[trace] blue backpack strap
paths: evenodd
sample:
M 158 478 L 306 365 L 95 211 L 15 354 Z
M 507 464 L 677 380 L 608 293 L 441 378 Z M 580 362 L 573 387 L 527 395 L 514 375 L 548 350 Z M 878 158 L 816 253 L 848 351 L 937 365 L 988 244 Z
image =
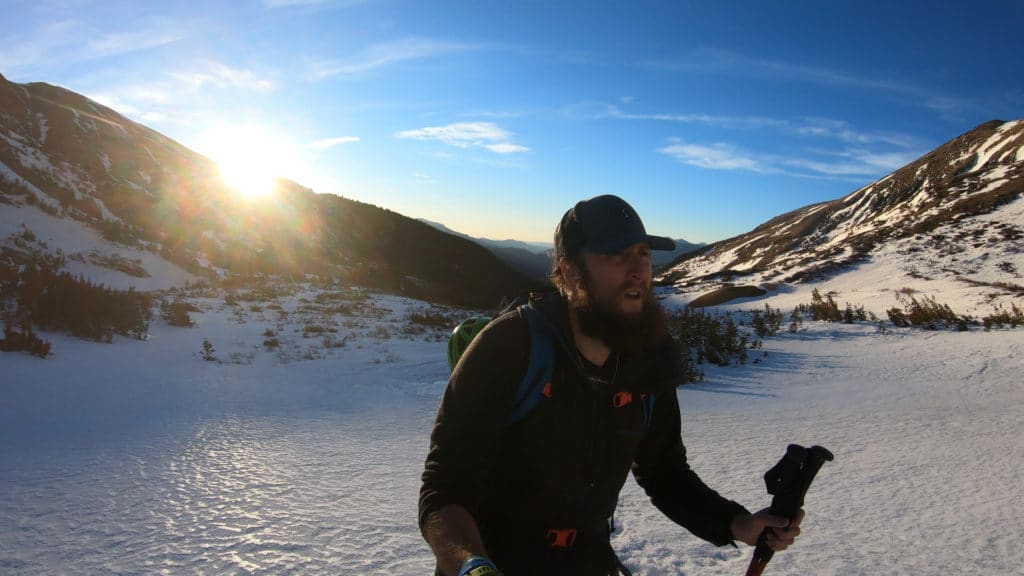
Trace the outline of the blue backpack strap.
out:
M 517 390 L 510 415 L 506 425 L 510 426 L 522 420 L 539 404 L 544 395 L 544 389 L 552 380 L 555 361 L 555 336 L 546 319 L 531 304 L 525 304 L 519 307 L 520 312 L 528 321 L 530 333 L 530 348 L 529 363 Z

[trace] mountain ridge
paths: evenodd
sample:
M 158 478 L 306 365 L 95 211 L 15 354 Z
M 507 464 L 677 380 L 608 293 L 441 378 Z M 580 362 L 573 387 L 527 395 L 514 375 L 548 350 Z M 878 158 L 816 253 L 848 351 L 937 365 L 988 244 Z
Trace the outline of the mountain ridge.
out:
M 680 294 L 708 290 L 725 283 L 786 284 L 823 281 L 870 261 L 896 246 L 920 261 L 928 254 L 929 270 L 906 273 L 907 278 L 944 276 L 993 285 L 1019 285 L 1024 267 L 1024 221 L 1013 206 L 1024 194 L 1024 121 L 993 121 L 981 124 L 879 180 L 838 199 L 809 205 L 772 218 L 749 232 L 710 245 L 676 260 L 658 280 L 661 284 L 674 286 Z M 982 250 L 971 257 L 980 261 L 966 264 L 960 256 L 969 250 Z M 995 266 L 982 264 L 999 259 Z
M 44 83 L 15 84 L 0 76 L 0 221 L 18 217 L 13 208 L 28 206 L 45 212 L 56 220 L 74 221 L 97 230 L 104 239 L 89 249 L 100 253 L 99 262 L 115 259 L 143 260 L 144 253 L 153 253 L 183 269 L 182 281 L 271 273 L 291 275 L 316 274 L 395 293 L 461 305 L 489 308 L 537 283 L 512 269 L 478 244 L 444 233 L 392 211 L 331 194 L 319 194 L 292 181 L 279 179 L 271 196 L 259 202 L 245 201 L 224 182 L 215 163 L 173 140 L 77 93 Z M 6 267 L 15 267 L 18 251 L 11 250 L 11 235 L 18 232 L 18 222 L 0 222 Z M 75 257 L 88 258 L 73 246 L 64 246 Z

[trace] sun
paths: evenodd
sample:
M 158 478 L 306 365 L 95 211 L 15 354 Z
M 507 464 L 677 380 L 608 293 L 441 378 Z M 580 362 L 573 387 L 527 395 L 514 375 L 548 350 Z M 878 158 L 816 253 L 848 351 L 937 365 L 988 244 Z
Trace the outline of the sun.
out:
M 276 178 L 273 172 L 251 156 L 236 158 L 218 161 L 218 167 L 221 177 L 230 188 L 246 199 L 258 199 L 268 196 L 273 191 Z
M 272 133 L 268 130 L 258 126 L 245 124 L 219 126 L 200 137 L 200 150 L 216 162 L 221 178 L 226 186 L 242 198 L 248 200 L 258 200 L 269 196 L 274 190 L 277 179 L 289 175 L 295 162 L 294 146 L 290 145 L 288 139 Z

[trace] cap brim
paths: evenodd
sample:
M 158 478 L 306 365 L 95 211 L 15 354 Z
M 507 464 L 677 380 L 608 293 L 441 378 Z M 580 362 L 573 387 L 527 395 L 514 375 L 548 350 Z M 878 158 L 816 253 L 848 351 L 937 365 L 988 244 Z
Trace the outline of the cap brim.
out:
M 651 250 L 668 251 L 673 251 L 677 248 L 676 243 L 673 239 L 666 237 L 647 235 L 647 241 L 651 249 Z

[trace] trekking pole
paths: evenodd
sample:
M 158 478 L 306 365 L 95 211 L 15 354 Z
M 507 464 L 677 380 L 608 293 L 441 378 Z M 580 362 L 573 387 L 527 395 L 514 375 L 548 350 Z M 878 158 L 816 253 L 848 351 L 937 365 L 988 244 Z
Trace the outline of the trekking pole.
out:
M 815 476 L 823 464 L 834 459 L 833 453 L 818 445 L 807 448 L 794 444 L 790 444 L 783 458 L 764 475 L 768 491 L 773 497 L 770 514 L 788 518 L 791 522 L 803 505 L 804 497 Z M 767 546 L 767 536 L 770 529 L 766 528 L 760 536 L 747 572 L 745 576 L 760 576 L 774 554 L 774 550 Z

